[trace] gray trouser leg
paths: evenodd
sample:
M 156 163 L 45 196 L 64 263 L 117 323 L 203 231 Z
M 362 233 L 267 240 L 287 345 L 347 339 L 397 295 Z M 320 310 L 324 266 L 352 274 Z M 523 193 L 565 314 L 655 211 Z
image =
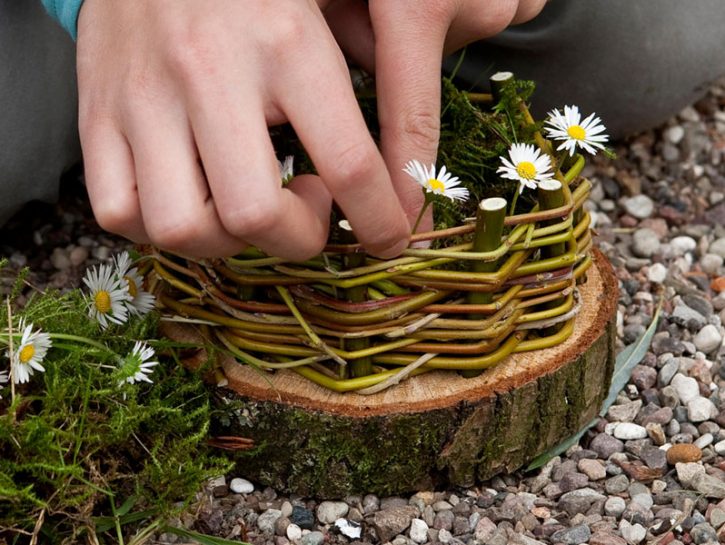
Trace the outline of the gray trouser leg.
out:
M 532 100 L 535 111 L 540 117 L 552 108 L 575 103 L 585 113 L 594 111 L 600 116 L 612 135 L 620 136 L 657 125 L 686 105 L 702 96 L 714 80 L 725 74 L 725 1 L 715 0 L 551 0 L 539 16 L 527 24 L 510 28 L 495 38 L 469 46 L 457 81 L 464 88 L 487 83 L 488 76 L 498 71 L 513 71 L 519 78 L 535 80 L 538 88 Z M 456 62 L 456 56 L 447 60 L 446 67 L 450 69 Z
M 52 200 L 57 197 L 59 177 L 81 157 L 77 131 L 77 99 L 75 69 L 75 49 L 72 41 L 46 14 L 38 0 L 10 0 L 0 2 L 0 225 L 25 203 L 33 199 Z

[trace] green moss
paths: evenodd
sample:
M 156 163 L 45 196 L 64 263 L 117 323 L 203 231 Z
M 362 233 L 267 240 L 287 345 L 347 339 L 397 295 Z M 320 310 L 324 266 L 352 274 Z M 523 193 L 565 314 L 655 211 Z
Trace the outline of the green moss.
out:
M 422 486 L 433 484 L 431 474 L 435 474 L 435 459 L 445 443 L 448 426 L 454 415 L 451 411 L 362 418 L 333 416 L 272 403 L 235 400 L 243 406 L 244 422 L 234 419 L 226 419 L 227 427 L 217 420 L 214 432 L 253 436 L 258 446 L 254 450 L 236 455 L 235 459 L 245 475 L 281 490 L 292 491 L 299 494 L 327 497 L 339 497 L 350 493 L 363 491 L 385 495 L 415 490 Z M 259 412 L 265 416 L 257 421 L 251 416 Z
M 12 404 L 9 385 L 3 388 L 0 405 L 0 541 L 14 542 L 20 532 L 31 531 L 42 511 L 45 517 L 40 543 L 84 542 L 101 517 L 111 515 L 111 502 L 118 506 L 131 496 L 137 496 L 134 511 L 150 510 L 145 522 L 178 509 L 176 502 L 191 500 L 205 478 L 225 471 L 230 463 L 209 452 L 205 446 L 211 410 L 209 393 L 199 376 L 190 373 L 169 357 L 161 358 L 162 364 L 153 369 L 154 384 L 118 385 L 117 362 L 113 353 L 65 340 L 56 340 L 44 360 L 45 372 L 35 374 L 27 385 L 18 385 Z M 46 332 L 87 337 L 120 354 L 129 353 L 135 339 L 148 339 L 156 336 L 156 316 L 135 320 L 126 327 L 113 327 L 103 331 L 86 316 L 85 303 L 80 293 L 75 291 L 64 294 L 50 293 L 34 296 L 23 309 L 13 308 L 15 319 L 21 316 Z M 171 346 L 167 342 L 150 341 L 157 349 L 171 355 Z M 8 322 L 7 309 L 0 306 L 0 329 Z M 103 543 L 109 542 L 100 531 L 96 537 Z M 5 369 L 8 362 L 4 358 L 0 360 L 0 369 Z

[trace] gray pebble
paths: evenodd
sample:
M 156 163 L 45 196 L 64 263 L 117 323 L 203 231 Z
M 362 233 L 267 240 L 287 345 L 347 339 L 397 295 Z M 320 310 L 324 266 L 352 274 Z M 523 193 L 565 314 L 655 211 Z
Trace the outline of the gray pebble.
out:
M 669 385 L 673 377 L 679 369 L 679 365 L 678 361 L 673 358 L 664 365 L 662 367 L 659 371 L 658 376 L 658 386 L 663 387 Z
M 570 528 L 557 531 L 550 537 L 553 542 L 561 543 L 565 545 L 579 545 L 588 541 L 591 536 L 591 532 L 589 528 L 586 524 L 580 524 Z
M 322 545 L 325 539 L 325 537 L 323 533 L 319 531 L 313 531 L 301 537 L 300 545 Z
M 702 523 L 695 525 L 690 532 L 690 535 L 696 544 L 717 543 L 718 541 L 717 531 L 709 524 L 703 521 Z
M 708 253 L 711 253 L 719 256 L 725 259 L 725 236 L 724 238 L 720 238 L 711 243 L 708 249 Z
M 642 228 L 635 231 L 632 240 L 632 250 L 635 255 L 642 258 L 649 258 L 660 251 L 660 241 L 658 235 L 653 230 L 646 228 Z
M 607 516 L 611 516 L 619 518 L 625 510 L 626 506 L 624 499 L 618 496 L 610 496 L 606 501 L 604 505 L 604 511 Z
M 707 323 L 707 318 L 695 310 L 684 304 L 678 304 L 675 308 L 670 317 L 671 321 L 683 327 L 693 330 L 697 330 L 705 326 Z
M 626 212 L 633 217 L 640 219 L 645 219 L 650 217 L 654 211 L 654 203 L 651 198 L 643 194 L 642 194 L 631 197 L 622 199 L 621 203 Z

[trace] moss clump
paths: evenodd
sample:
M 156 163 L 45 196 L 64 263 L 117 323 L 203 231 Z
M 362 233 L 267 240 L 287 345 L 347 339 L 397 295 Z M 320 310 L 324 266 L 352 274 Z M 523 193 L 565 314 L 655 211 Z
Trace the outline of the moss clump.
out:
M 23 533 L 33 532 L 38 519 L 44 519 L 38 541 L 45 544 L 91 542 L 109 543 L 119 541 L 119 532 L 111 515 L 126 502 L 118 527 L 135 520 L 135 524 L 123 527 L 125 532 L 158 521 L 196 494 L 203 480 L 228 468 L 226 460 L 210 455 L 205 445 L 211 412 L 209 394 L 199 376 L 190 373 L 170 357 L 162 357 L 152 376 L 154 383 L 118 386 L 117 359 L 112 353 L 58 338 L 43 362 L 45 373 L 36 373 L 28 384 L 16 385 L 14 400 L 8 384 L 2 385 L 0 405 L 0 543 L 24 542 Z M 154 315 L 103 331 L 86 317 L 85 302 L 79 292 L 64 293 L 49 293 L 33 296 L 24 308 L 12 310 L 15 325 L 19 316 L 48 332 L 87 337 L 122 355 L 130 352 L 134 339 L 152 339 L 156 332 L 156 319 Z M 0 306 L 0 330 L 7 337 L 8 312 L 6 304 Z M 170 343 L 149 341 L 159 354 L 173 355 Z M 8 369 L 4 348 L 0 354 L 0 369 Z

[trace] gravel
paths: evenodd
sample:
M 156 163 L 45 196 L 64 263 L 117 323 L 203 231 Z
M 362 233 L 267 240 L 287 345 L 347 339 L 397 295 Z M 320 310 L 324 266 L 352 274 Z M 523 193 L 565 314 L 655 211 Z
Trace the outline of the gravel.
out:
M 613 265 L 620 282 L 617 331 L 619 349 L 636 338 L 648 327 L 658 301 L 662 298 L 662 319 L 649 351 L 614 404 L 580 442 L 536 472 L 500 476 L 471 488 L 427 491 L 386 499 L 371 494 L 341 498 L 308 498 L 281 494 L 236 474 L 206 485 L 182 522 L 189 527 L 226 538 L 273 545 L 416 544 L 581 544 L 600 545 L 710 543 L 725 542 L 725 312 L 725 82 L 718 82 L 701 102 L 680 112 L 661 127 L 638 135 L 616 148 L 618 160 L 597 157 L 583 172 L 593 182 L 595 198 L 589 204 L 597 220 L 597 243 Z M 65 180 L 62 201 L 56 206 L 33 204 L 0 230 L 0 254 L 9 258 L 9 264 L 0 274 L 0 292 L 9 294 L 16 271 L 29 266 L 26 292 L 47 287 L 64 290 L 77 287 L 86 268 L 129 246 L 127 242 L 101 232 L 93 220 L 76 171 Z M 181 539 L 165 533 L 155 543 L 183 543 Z

